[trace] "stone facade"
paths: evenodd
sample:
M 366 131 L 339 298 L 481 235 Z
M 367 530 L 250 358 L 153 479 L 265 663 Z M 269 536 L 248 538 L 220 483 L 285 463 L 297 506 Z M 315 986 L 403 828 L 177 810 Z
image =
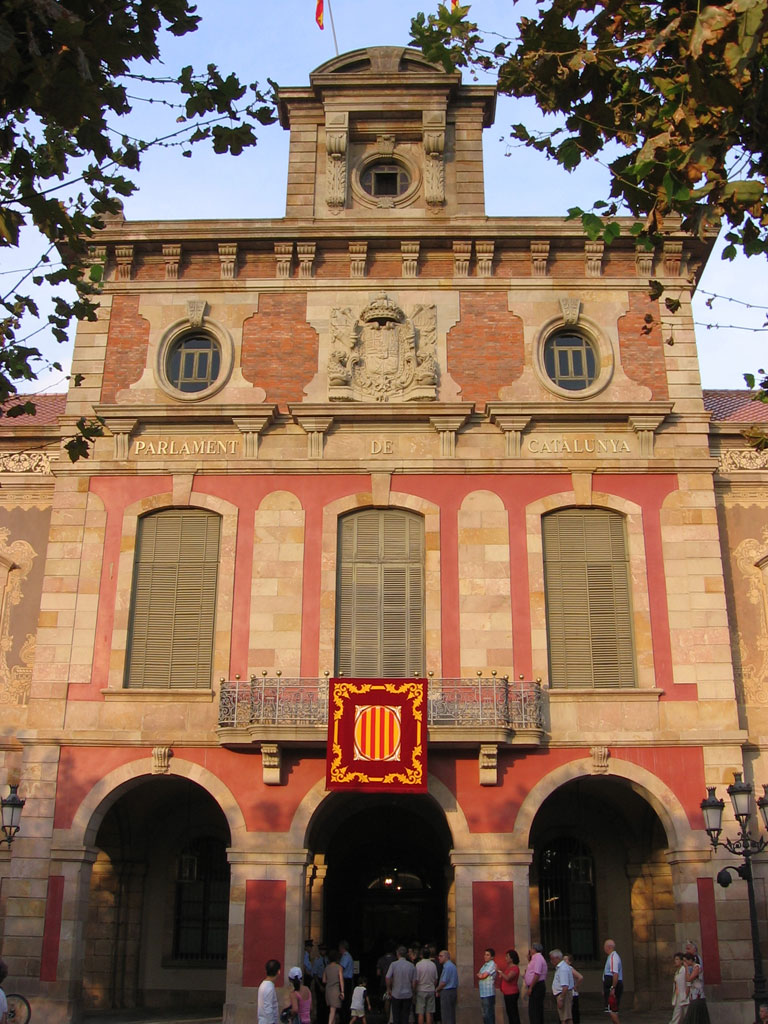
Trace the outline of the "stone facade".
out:
M 691 935 L 702 947 L 714 1013 L 722 1020 L 748 1020 L 750 946 L 743 885 L 720 891 L 699 805 L 707 786 L 766 777 L 766 597 L 768 463 L 746 443 L 727 410 L 712 427 L 699 380 L 690 299 L 708 244 L 674 234 L 657 253 L 637 252 L 628 234 L 604 250 L 560 218 L 484 217 L 481 135 L 493 119 L 494 93 L 427 64 L 413 50 L 375 48 L 336 58 L 313 73 L 309 87 L 279 90 L 280 121 L 291 134 L 286 218 L 268 221 L 108 223 L 93 254 L 107 269 L 98 321 L 79 325 L 72 371 L 85 379 L 68 394 L 56 428 L 6 425 L 0 458 L 0 570 L 4 574 L 0 656 L 3 771 L 26 799 L 22 832 L 1 858 L 3 937 L 13 987 L 33 996 L 48 1022 L 75 1021 L 86 1008 L 223 1003 L 226 1022 L 250 1022 L 266 958 L 299 963 L 305 937 L 349 940 L 368 977 L 387 938 L 446 943 L 459 967 L 461 1020 L 477 1012 L 474 975 L 484 947 L 525 949 L 536 939 L 572 945 L 589 994 L 599 992 L 602 940 L 611 935 L 624 957 L 627 997 L 637 1008 L 667 1008 L 672 953 Z M 415 514 L 423 535 L 419 671 L 430 680 L 428 795 L 330 794 L 325 787 L 325 686 L 339 667 L 339 522 L 365 508 Z M 567 508 L 612 513 L 625 543 L 633 685 L 553 685 L 544 521 Z M 136 559 L 144 522 L 165 510 L 199 510 L 215 518 L 218 540 L 209 686 L 126 686 L 126 667 L 136 641 Z M 82 415 L 102 417 L 106 428 L 88 460 L 70 464 L 49 447 Z M 648 296 L 651 277 L 682 305 L 675 314 Z M 483 717 L 488 694 L 505 708 L 502 719 Z

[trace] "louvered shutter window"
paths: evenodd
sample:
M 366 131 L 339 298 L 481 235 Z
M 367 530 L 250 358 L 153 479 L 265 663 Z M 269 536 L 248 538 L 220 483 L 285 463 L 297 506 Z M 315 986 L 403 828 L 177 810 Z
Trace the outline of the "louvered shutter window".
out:
M 369 509 L 349 515 L 340 520 L 337 599 L 337 672 L 349 677 L 392 678 L 423 674 L 425 657 L 424 572 L 424 527 L 422 518 L 416 514 L 396 509 Z
M 568 509 L 546 515 L 543 520 L 544 567 L 549 652 L 550 682 L 553 687 L 631 687 L 636 685 L 629 569 L 624 520 L 620 514 L 603 509 Z
M 220 520 L 216 514 L 196 509 L 171 509 L 149 515 L 139 520 L 129 632 L 126 684 L 130 688 L 209 688 L 212 683 L 214 628 L 219 552 Z

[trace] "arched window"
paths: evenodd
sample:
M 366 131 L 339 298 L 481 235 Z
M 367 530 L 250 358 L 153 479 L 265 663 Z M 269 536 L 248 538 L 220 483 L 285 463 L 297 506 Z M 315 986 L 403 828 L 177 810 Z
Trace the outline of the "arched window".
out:
M 336 671 L 348 677 L 397 678 L 423 674 L 425 658 L 424 570 L 424 523 L 420 515 L 399 509 L 366 509 L 346 516 L 340 521 L 337 590 Z
M 165 510 L 145 516 L 138 522 L 125 682 L 127 688 L 209 688 L 212 683 L 214 628 L 219 552 L 220 520 L 219 515 L 203 510 L 186 508 Z
M 585 845 L 575 838 L 561 838 L 551 842 L 541 850 L 538 864 L 540 921 L 542 941 L 545 950 L 558 948 L 582 962 L 595 959 L 598 954 L 596 934 L 594 863 L 591 853 Z
M 592 508 L 570 508 L 550 513 L 542 519 L 546 606 L 549 651 L 550 685 L 554 687 L 630 687 L 636 684 L 629 568 L 623 515 L 609 510 Z

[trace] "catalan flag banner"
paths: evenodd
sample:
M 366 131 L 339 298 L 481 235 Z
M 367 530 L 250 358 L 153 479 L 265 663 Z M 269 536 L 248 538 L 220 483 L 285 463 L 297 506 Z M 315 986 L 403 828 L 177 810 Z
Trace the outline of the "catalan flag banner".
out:
M 324 29 L 324 0 L 317 0 L 316 7 L 316 21 L 320 29 Z
M 427 790 L 426 742 L 427 736 L 427 679 L 352 679 L 334 678 L 329 681 L 329 700 L 326 784 L 328 789 L 410 792 L 422 792 Z

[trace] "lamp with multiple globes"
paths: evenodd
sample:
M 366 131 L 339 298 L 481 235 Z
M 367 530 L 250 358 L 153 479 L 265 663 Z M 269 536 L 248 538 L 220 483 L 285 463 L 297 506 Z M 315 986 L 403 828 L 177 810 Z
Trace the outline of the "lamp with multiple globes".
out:
M 724 801 L 717 798 L 715 787 L 707 787 L 707 796 L 700 805 L 704 818 L 705 828 L 714 849 L 721 846 L 733 855 L 742 858 L 743 863 L 736 867 L 728 866 L 717 872 L 716 881 L 725 888 L 732 883 L 731 871 L 746 882 L 750 915 L 751 935 L 754 969 L 754 986 L 755 1022 L 759 1021 L 759 1006 L 768 1001 L 768 993 L 762 962 L 751 859 L 768 848 L 768 840 L 760 835 L 756 840 L 749 831 L 749 822 L 753 812 L 752 803 L 753 788 L 750 783 L 743 781 L 741 773 L 734 773 L 734 781 L 726 790 L 731 802 L 734 814 L 739 827 L 738 838 L 720 841 Z M 764 826 L 768 831 L 768 786 L 764 786 L 764 794 L 756 801 Z
M 10 847 L 19 830 L 22 811 L 26 801 L 18 796 L 18 785 L 9 783 L 9 794 L 0 801 L 2 812 L 2 830 L 4 837 L 0 841 L 6 843 Z

